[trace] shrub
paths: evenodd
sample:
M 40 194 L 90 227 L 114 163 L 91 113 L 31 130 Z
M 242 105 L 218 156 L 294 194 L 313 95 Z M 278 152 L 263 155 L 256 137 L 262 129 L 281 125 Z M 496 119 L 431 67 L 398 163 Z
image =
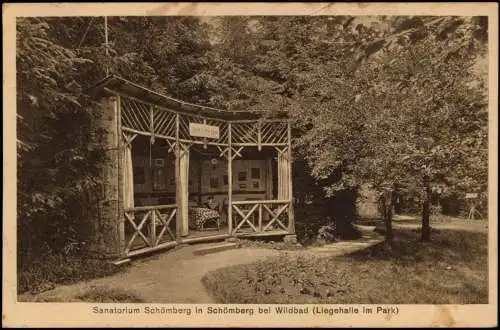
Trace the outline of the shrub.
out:
M 312 243 L 318 239 L 328 241 L 335 238 L 346 239 L 353 239 L 361 237 L 361 233 L 356 228 L 353 224 L 357 218 L 356 205 L 357 192 L 352 190 L 342 192 L 331 198 L 316 198 L 312 204 L 299 204 L 295 206 L 296 222 L 296 232 L 298 240 L 303 244 L 308 244 Z M 330 234 L 334 238 L 327 238 Z

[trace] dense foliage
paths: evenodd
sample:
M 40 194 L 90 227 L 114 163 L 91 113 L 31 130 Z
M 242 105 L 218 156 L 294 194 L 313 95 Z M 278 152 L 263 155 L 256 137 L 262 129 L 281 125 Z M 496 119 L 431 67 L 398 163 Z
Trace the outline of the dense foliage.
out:
M 361 184 L 369 184 L 389 202 L 395 189 L 403 194 L 416 195 L 422 203 L 424 221 L 428 213 L 431 187 L 445 186 L 444 199 L 460 201 L 466 191 L 478 191 L 485 201 L 487 182 L 487 92 L 485 80 L 487 21 L 482 18 L 441 17 L 377 17 L 367 18 L 340 16 L 279 17 L 112 17 L 108 18 L 109 46 L 105 46 L 103 17 L 23 18 L 17 21 L 18 177 L 18 226 L 21 266 L 29 264 L 33 251 L 46 252 L 77 249 L 86 238 L 92 201 L 89 191 L 96 183 L 94 174 L 101 156 L 90 147 L 90 124 L 95 106 L 81 91 L 112 72 L 183 100 L 229 109 L 259 108 L 272 112 L 286 110 L 295 121 L 294 144 L 296 158 L 304 160 L 315 183 L 309 187 L 319 201 L 326 197 L 339 198 L 339 193 L 353 191 Z M 356 213 L 349 211 L 337 218 L 354 218 Z M 309 181 L 296 178 L 301 193 L 300 184 Z

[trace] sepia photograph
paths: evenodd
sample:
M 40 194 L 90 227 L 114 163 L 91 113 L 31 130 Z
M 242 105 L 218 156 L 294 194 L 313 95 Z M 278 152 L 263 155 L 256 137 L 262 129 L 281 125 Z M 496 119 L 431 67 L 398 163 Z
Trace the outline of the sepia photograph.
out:
M 33 303 L 37 306 L 65 303 L 90 303 L 89 314 L 144 314 L 192 317 L 196 314 L 247 317 L 269 314 L 281 318 L 311 314 L 337 318 L 347 315 L 397 316 L 403 305 L 487 305 L 492 303 L 491 284 L 491 226 L 497 226 L 496 208 L 491 208 L 491 161 L 491 60 L 491 18 L 486 15 L 296 14 L 201 15 L 101 14 L 96 11 L 87 15 L 15 16 L 15 105 L 15 123 L 16 159 L 12 159 L 15 189 L 13 222 L 14 230 L 15 303 Z

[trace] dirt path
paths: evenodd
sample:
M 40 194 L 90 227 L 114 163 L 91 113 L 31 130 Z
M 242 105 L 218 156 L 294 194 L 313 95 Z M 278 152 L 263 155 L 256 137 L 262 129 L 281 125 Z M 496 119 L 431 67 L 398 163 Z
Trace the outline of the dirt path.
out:
M 58 286 L 53 290 L 42 293 L 36 296 L 27 295 L 20 297 L 29 300 L 48 300 L 69 301 L 88 291 L 93 286 L 104 286 L 108 288 L 124 290 L 148 302 L 163 303 L 169 302 L 188 303 L 208 303 L 213 301 L 201 284 L 201 278 L 206 272 L 231 265 L 250 263 L 257 260 L 279 255 L 278 251 L 266 249 L 239 249 L 229 250 L 203 256 L 192 255 L 194 250 L 200 248 L 200 245 L 193 245 L 159 254 L 153 258 L 145 260 L 135 260 L 130 268 L 119 274 L 70 285 Z
M 202 245 L 194 245 L 163 253 L 151 258 L 133 261 L 133 265 L 122 273 L 102 278 L 70 285 L 59 286 L 54 289 L 35 296 L 28 294 L 20 296 L 20 300 L 27 301 L 78 301 L 77 297 L 87 292 L 94 287 L 105 287 L 109 289 L 118 289 L 134 295 L 146 302 L 157 303 L 209 303 L 214 302 L 203 286 L 201 279 L 207 272 L 229 266 L 250 263 L 270 257 L 308 255 L 340 255 L 345 254 L 369 247 L 382 241 L 380 237 L 374 234 L 368 234 L 360 240 L 340 242 L 304 250 L 292 251 L 281 251 L 263 248 L 241 248 L 214 253 L 201 256 L 194 255 L 193 251 L 204 246 Z

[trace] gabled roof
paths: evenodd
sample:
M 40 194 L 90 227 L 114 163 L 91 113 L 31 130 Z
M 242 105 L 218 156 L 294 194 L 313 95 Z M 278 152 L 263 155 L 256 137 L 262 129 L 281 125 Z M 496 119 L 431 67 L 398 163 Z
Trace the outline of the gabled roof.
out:
M 105 78 L 89 88 L 86 93 L 95 98 L 99 98 L 115 94 L 119 94 L 123 96 L 129 96 L 154 105 L 176 111 L 206 116 L 206 117 L 223 119 L 227 120 L 250 119 L 256 119 L 262 116 L 265 112 L 256 110 L 242 111 L 233 111 L 225 110 L 194 104 L 176 99 L 154 91 L 145 87 L 127 80 L 119 76 L 112 75 Z

